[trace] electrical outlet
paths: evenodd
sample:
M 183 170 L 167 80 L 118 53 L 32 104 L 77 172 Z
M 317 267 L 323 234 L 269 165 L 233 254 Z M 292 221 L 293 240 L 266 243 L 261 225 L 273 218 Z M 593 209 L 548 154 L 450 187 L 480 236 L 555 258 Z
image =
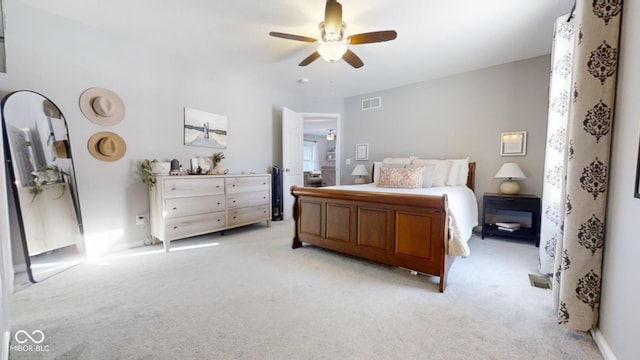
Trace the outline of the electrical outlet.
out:
M 136 225 L 144 225 L 145 223 L 145 216 L 143 215 L 136 215 Z

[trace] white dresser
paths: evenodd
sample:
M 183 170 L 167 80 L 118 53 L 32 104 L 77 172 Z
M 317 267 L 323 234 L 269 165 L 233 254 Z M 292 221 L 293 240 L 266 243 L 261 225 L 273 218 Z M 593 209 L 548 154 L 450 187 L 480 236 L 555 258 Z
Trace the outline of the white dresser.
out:
M 150 189 L 150 219 L 151 235 L 156 239 L 164 242 L 165 251 L 169 251 L 170 241 L 265 221 L 269 227 L 271 219 L 271 174 L 252 174 L 250 175 L 198 175 L 176 176 L 158 176 L 155 187 Z

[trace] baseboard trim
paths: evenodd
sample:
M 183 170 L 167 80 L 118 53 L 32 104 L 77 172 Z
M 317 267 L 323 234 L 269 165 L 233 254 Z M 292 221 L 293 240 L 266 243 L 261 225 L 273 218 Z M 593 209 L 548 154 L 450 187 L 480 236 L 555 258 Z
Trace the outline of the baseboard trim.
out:
M 9 331 L 5 331 L 2 335 L 2 342 L 0 350 L 1 350 L 0 357 L 1 360 L 8 360 L 9 356 L 10 338 L 10 333 Z
M 617 360 L 617 359 L 601 331 L 597 328 L 590 330 L 592 336 L 594 340 L 604 359 L 605 360 Z

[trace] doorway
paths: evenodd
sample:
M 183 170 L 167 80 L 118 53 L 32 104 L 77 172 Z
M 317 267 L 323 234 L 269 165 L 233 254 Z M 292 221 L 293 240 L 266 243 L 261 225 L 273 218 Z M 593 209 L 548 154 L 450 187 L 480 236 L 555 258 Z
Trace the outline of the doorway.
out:
M 336 185 L 340 184 L 340 160 L 341 149 L 340 145 L 341 135 L 341 129 L 340 114 L 328 113 L 297 113 L 285 107 L 283 111 L 282 124 L 282 139 L 283 189 L 289 189 L 294 185 L 299 186 L 304 186 L 304 176 L 303 172 L 304 160 L 304 140 L 305 134 L 310 138 L 311 136 L 318 137 L 318 143 L 322 138 L 322 146 L 318 144 L 316 154 L 321 173 L 323 164 L 327 166 L 333 166 L 332 173 L 336 180 L 329 183 Z M 292 215 L 293 196 L 287 190 L 283 192 L 283 219 L 289 219 Z M 333 140 L 326 140 L 330 128 L 333 135 Z
M 320 187 L 327 186 L 339 185 L 339 160 L 339 143 L 338 138 L 339 128 L 338 124 L 339 120 L 339 114 L 307 113 L 302 113 L 303 125 L 303 158 L 304 186 Z

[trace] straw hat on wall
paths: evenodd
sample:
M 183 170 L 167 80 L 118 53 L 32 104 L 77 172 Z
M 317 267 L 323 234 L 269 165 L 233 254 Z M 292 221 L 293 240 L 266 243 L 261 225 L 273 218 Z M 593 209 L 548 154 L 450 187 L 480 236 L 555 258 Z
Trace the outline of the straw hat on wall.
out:
M 109 126 L 117 124 L 124 118 L 125 112 L 125 107 L 123 102 L 119 96 L 112 91 L 102 88 L 94 87 L 86 90 L 80 95 L 80 108 L 85 117 L 94 123 L 105 126 Z
M 121 158 L 126 152 L 126 144 L 120 136 L 111 132 L 98 132 L 92 136 L 88 141 L 88 148 L 90 153 L 96 158 L 103 161 L 115 161 Z

